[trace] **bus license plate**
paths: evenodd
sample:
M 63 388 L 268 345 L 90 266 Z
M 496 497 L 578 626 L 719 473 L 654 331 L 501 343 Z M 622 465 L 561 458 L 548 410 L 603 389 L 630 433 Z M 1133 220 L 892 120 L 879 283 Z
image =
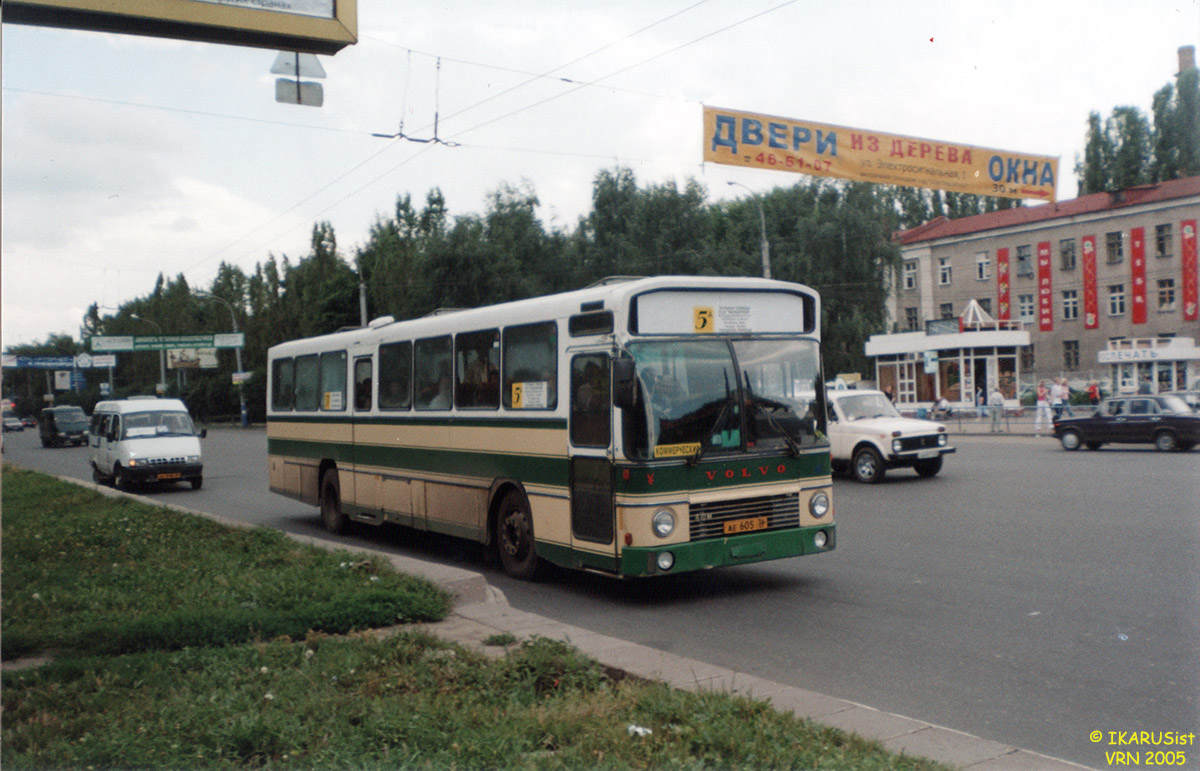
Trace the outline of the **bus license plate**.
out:
M 724 533 L 727 535 L 735 535 L 769 528 L 769 521 L 767 517 L 756 517 L 729 521 L 724 523 Z
M 170 472 L 166 473 L 159 473 L 156 478 L 160 481 L 173 480 L 177 480 L 181 478 L 181 474 L 177 472 Z

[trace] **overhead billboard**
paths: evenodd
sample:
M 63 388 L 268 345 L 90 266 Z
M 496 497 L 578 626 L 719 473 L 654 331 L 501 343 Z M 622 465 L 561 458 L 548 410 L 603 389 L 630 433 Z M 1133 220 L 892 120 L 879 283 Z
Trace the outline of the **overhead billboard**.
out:
M 3 12 L 3 22 L 171 38 L 321 54 L 334 54 L 346 46 L 357 42 L 357 0 L 121 0 L 5 0 Z
M 703 111 L 703 159 L 707 162 L 875 183 L 947 190 L 960 193 L 1020 199 L 1056 200 L 1058 158 L 994 149 L 706 106 Z

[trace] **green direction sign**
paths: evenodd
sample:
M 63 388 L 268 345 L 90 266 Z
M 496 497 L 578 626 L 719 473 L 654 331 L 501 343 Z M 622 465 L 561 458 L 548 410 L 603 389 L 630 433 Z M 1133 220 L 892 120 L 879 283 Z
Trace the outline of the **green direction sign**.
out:
M 92 352 L 113 352 L 163 350 L 185 348 L 215 348 L 222 349 L 244 347 L 244 333 L 227 333 L 222 334 L 171 335 L 151 336 L 93 336 L 89 339 Z

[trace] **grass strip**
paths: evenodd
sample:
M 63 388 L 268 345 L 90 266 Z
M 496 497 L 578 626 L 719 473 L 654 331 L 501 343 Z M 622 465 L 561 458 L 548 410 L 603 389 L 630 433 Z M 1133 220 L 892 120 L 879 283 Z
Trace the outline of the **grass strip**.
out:
M 311 629 L 331 633 L 443 618 L 450 607 L 448 594 L 425 581 L 396 573 L 384 559 L 300 545 L 275 530 L 230 528 L 202 517 L 104 495 L 39 474 L 5 468 L 3 484 L 4 601 L 2 655 L 8 660 L 52 649 L 58 655 L 108 655 L 193 646 L 214 646 L 282 636 L 301 638 Z

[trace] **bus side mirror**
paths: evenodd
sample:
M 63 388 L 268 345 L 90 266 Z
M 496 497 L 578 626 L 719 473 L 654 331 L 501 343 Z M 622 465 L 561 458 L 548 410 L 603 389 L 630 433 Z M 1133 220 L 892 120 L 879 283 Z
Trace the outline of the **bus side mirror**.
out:
M 636 375 L 636 369 L 634 360 L 629 358 L 618 358 L 613 360 L 612 366 L 613 380 L 613 399 L 616 406 L 623 409 L 631 409 L 637 406 L 637 397 L 638 385 Z

